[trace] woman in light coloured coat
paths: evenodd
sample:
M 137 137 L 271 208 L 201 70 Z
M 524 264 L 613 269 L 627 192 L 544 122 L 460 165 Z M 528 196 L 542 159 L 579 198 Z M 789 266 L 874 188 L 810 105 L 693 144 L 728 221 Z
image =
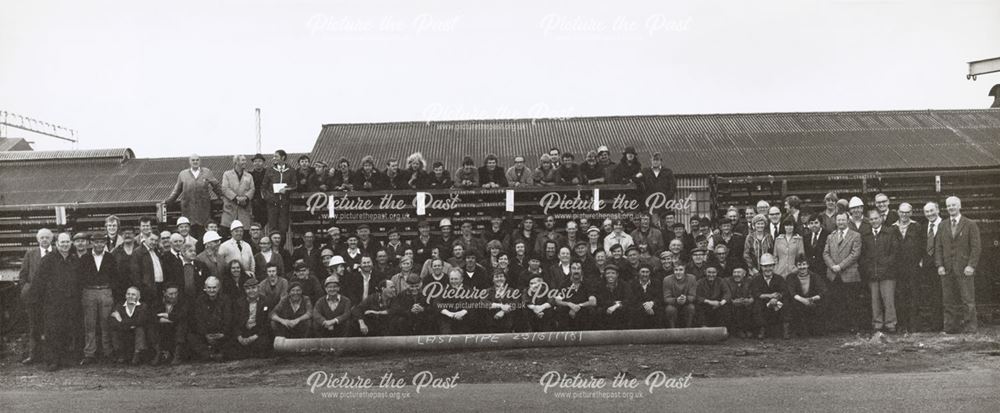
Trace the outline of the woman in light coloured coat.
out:
M 248 162 L 245 155 L 235 155 L 233 159 L 234 168 L 224 172 L 222 177 L 223 207 L 221 225 L 228 228 L 234 219 L 243 222 L 252 222 L 251 200 L 255 191 L 253 176 L 246 168 Z

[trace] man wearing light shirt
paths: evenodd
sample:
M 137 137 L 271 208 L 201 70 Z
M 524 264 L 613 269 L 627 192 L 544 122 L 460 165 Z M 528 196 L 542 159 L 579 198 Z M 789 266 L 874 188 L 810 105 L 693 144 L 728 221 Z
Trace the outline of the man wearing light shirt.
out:
M 108 318 L 113 308 L 112 281 L 117 278 L 117 267 L 115 259 L 106 254 L 107 239 L 101 234 L 97 234 L 93 239 L 93 247 L 90 254 L 81 258 L 81 270 L 82 302 L 85 336 L 84 357 L 81 361 L 81 365 L 89 364 L 95 361 L 97 349 L 97 330 L 100 326 L 101 344 L 105 358 L 110 359 L 112 352 L 112 337 L 109 329 Z
M 255 264 L 254 253 L 249 243 L 243 241 L 244 231 L 243 224 L 238 220 L 234 220 L 231 224 L 230 229 L 232 238 L 222 243 L 219 247 L 217 254 L 220 263 L 227 265 L 232 260 L 238 260 L 244 270 L 250 273 L 255 273 Z
M 164 280 L 164 271 L 162 262 L 159 253 L 160 236 L 155 233 L 150 233 L 142 245 L 139 250 L 140 273 L 132 280 L 133 285 L 137 287 L 142 295 L 148 297 L 156 297 Z
M 928 202 L 923 209 L 924 216 L 927 220 L 927 228 L 924 232 L 925 245 L 919 263 L 921 270 L 919 299 L 921 303 L 921 331 L 941 331 L 943 324 L 942 318 L 943 314 L 942 303 L 941 282 L 934 259 L 938 229 L 942 220 L 937 202 Z

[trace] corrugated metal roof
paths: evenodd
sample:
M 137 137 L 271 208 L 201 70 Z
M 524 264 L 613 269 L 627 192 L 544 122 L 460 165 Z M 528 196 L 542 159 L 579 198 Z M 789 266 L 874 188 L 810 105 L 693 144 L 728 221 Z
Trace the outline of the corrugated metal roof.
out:
M 45 151 L 16 151 L 0 152 L 0 162 L 25 162 L 48 161 L 81 160 L 118 159 L 118 161 L 123 162 L 136 157 L 130 148 L 115 148 L 113 149 L 73 150 Z
M 140 158 L 121 161 L 116 158 L 95 159 L 68 156 L 45 161 L 21 162 L 0 167 L 0 206 L 90 203 L 146 203 L 163 201 L 170 193 L 176 182 L 178 173 L 189 165 L 186 157 L 166 158 Z M 215 171 L 221 179 L 221 172 L 232 168 L 231 156 L 201 156 L 201 165 Z M 299 154 L 289 154 L 290 159 L 297 158 Z
M 21 138 L 0 138 L 0 151 L 29 151 L 33 150 L 29 143 L 25 139 Z
M 324 125 L 312 152 L 314 158 L 330 161 L 344 156 L 355 163 L 364 155 L 375 154 L 381 164 L 390 157 L 401 159 L 419 150 L 429 162 L 443 161 L 449 169 L 455 169 L 466 154 L 480 159 L 488 153 L 496 153 L 504 165 L 510 164 L 513 156 L 524 155 L 530 165 L 537 164 L 536 157 L 554 147 L 574 153 L 580 163 L 583 154 L 601 145 L 610 147 L 616 162 L 625 146 L 636 146 L 644 165 L 653 152 L 661 152 L 666 165 L 679 174 L 784 173 L 824 171 L 964 168 L 1000 165 L 1000 110 L 992 109 L 955 110 L 681 115 L 597 117 L 558 119 L 517 119 Z

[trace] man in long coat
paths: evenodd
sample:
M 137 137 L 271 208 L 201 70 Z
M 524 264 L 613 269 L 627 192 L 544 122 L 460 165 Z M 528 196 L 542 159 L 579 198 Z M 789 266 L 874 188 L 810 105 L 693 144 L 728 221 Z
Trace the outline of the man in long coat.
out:
M 253 222 L 251 201 L 255 192 L 255 183 L 252 174 L 246 170 L 247 158 L 243 155 L 236 155 L 233 159 L 234 168 L 224 172 L 222 178 L 223 208 L 221 222 L 221 227 L 229 227 L 234 219 L 243 222 Z
M 211 219 L 211 192 L 215 192 L 220 198 L 224 197 L 219 181 L 211 170 L 200 166 L 200 157 L 194 153 L 189 159 L 190 168 L 181 171 L 178 175 L 177 182 L 171 194 L 164 200 L 164 204 L 171 204 L 180 199 L 182 215 L 188 218 L 192 224 L 191 233 L 196 239 L 203 235 L 204 227 Z

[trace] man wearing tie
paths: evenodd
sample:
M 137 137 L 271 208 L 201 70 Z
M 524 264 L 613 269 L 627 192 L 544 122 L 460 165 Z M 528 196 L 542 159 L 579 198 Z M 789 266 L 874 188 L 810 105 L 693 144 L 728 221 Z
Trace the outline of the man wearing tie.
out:
M 831 305 L 826 308 L 831 309 L 830 320 L 839 323 L 841 330 L 847 329 L 853 333 L 866 323 L 862 314 L 863 303 L 861 298 L 864 292 L 858 267 L 858 263 L 861 253 L 861 240 L 860 233 L 848 229 L 849 219 L 847 213 L 838 213 L 836 217 L 837 230 L 828 236 L 823 255 L 827 268 L 827 277 L 830 282 Z
M 939 228 L 935 250 L 935 261 L 942 284 L 942 299 L 944 311 L 944 330 L 949 333 L 975 333 L 977 329 L 977 318 L 974 298 L 974 278 L 981 250 L 981 242 L 979 230 L 976 222 L 961 215 L 961 201 L 958 197 L 953 196 L 946 198 L 946 205 L 949 215 L 948 220 L 943 221 Z
M 934 256 L 936 248 L 938 229 L 942 220 L 939 214 L 939 207 L 938 202 L 927 202 L 923 209 L 924 215 L 927 220 L 927 226 L 925 246 L 925 250 L 919 263 L 921 270 L 920 288 L 919 299 L 923 308 L 922 326 L 926 325 L 925 331 L 943 331 L 942 317 L 943 313 L 942 306 L 941 280 L 938 274 Z
M 38 247 L 29 249 L 25 254 L 19 275 L 18 282 L 21 286 L 20 298 L 28 314 L 28 346 L 22 363 L 29 364 L 39 360 L 39 348 L 42 338 L 43 327 L 41 310 L 37 301 L 31 291 L 33 282 L 36 278 L 42 258 L 52 252 L 53 233 L 49 230 L 44 228 L 38 231 L 36 235 Z
M 808 217 L 806 232 L 803 236 L 805 254 L 811 271 L 817 274 L 826 274 L 827 268 L 823 256 L 827 240 L 830 234 L 824 227 L 819 213 Z
M 780 210 L 777 206 L 769 207 L 768 214 L 768 230 L 772 237 L 772 239 L 776 239 L 783 231 L 781 224 L 781 220 L 782 214 Z
M 862 244 L 861 271 L 869 285 L 871 294 L 872 322 L 873 331 L 884 331 L 891 334 L 896 332 L 895 290 L 896 262 L 897 241 L 892 232 L 883 228 L 881 215 L 877 209 L 868 210 L 868 218 L 870 226 L 870 232 L 862 233 Z

